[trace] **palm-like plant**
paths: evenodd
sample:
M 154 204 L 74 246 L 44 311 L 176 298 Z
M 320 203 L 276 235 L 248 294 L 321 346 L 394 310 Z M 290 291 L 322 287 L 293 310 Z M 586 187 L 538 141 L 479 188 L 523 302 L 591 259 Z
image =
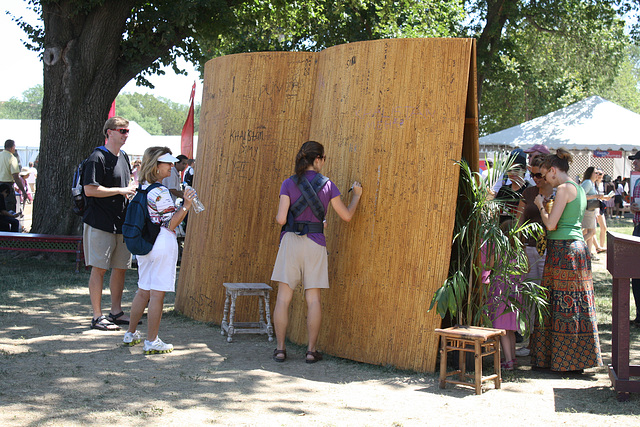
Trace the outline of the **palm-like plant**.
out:
M 542 287 L 531 281 L 507 280 L 508 286 L 507 292 L 489 297 L 489 289 L 481 280 L 481 274 L 484 269 L 490 271 L 492 276 L 502 279 L 520 275 L 527 272 L 529 267 L 522 240 L 530 236 L 537 236 L 543 231 L 539 224 L 529 223 L 519 225 L 515 222 L 504 231 L 500 226 L 500 212 L 505 212 L 506 204 L 511 200 L 495 199 L 492 188 L 512 166 L 514 158 L 510 156 L 498 155 L 494 160 L 494 166 L 491 170 L 487 179 L 483 179 L 478 172 L 473 172 L 465 160 L 456 163 L 460 166 L 459 194 L 453 237 L 452 253 L 448 278 L 435 293 L 431 303 L 430 311 L 435 305 L 438 313 L 444 318 L 449 313 L 458 325 L 479 326 L 490 326 L 489 309 L 492 304 L 503 303 L 507 312 L 514 311 L 528 313 L 530 307 L 536 307 L 536 314 L 539 318 L 547 307 Z M 531 320 L 528 316 L 520 316 L 526 324 Z M 481 256 L 484 247 L 486 257 Z M 502 260 L 502 262 L 490 262 L 490 260 Z

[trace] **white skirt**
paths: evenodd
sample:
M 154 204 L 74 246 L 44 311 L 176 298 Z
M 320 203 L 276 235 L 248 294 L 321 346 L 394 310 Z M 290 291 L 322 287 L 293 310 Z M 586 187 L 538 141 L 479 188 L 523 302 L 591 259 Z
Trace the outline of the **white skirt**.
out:
M 139 278 L 138 284 L 139 288 L 145 290 L 152 290 L 168 292 L 175 292 L 176 268 L 178 256 L 178 246 L 176 236 L 174 233 L 163 227 L 162 226 L 152 250 L 148 254 L 135 256 L 137 257 Z

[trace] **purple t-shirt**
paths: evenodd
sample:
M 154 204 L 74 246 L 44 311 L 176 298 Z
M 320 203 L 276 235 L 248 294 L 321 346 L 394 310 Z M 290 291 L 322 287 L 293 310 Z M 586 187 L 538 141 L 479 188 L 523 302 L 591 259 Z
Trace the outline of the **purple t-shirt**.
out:
M 319 198 L 323 205 L 326 213 L 331 199 L 341 195 L 340 191 L 330 179 L 323 187 L 318 194 Z M 292 205 L 303 195 L 293 180 L 289 178 L 282 183 L 280 191 L 280 195 L 285 195 L 289 196 Z M 313 213 L 310 207 L 307 207 L 299 216 L 295 218 L 295 221 L 314 222 L 321 222 Z M 322 246 L 326 246 L 326 240 L 323 233 L 308 233 L 307 236 L 316 243 Z M 314 171 L 305 171 L 305 177 L 311 182 L 317 173 Z M 284 232 L 280 235 L 280 240 L 284 236 Z

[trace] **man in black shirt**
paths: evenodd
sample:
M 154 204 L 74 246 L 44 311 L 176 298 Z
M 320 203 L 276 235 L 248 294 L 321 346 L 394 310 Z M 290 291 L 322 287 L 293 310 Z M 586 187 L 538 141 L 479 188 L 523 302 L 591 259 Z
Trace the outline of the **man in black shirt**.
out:
M 131 181 L 131 171 L 128 158 L 121 148 L 125 143 L 129 132 L 129 120 L 116 116 L 108 119 L 103 128 L 103 132 L 107 140 L 104 146 L 96 148 L 85 163 L 82 182 L 87 201 L 86 211 L 83 217 L 84 227 L 83 236 L 85 260 L 92 268 L 89 284 L 89 289 L 93 314 L 91 325 L 92 329 L 107 330 L 119 330 L 119 324 L 129 324 L 121 306 L 125 274 L 131 263 L 131 254 L 127 249 L 122 236 L 122 226 L 124 222 L 126 208 L 128 201 L 127 196 L 135 194 L 136 186 Z M 101 304 L 104 275 L 108 269 L 112 269 L 110 280 L 111 310 L 108 317 L 102 314 Z

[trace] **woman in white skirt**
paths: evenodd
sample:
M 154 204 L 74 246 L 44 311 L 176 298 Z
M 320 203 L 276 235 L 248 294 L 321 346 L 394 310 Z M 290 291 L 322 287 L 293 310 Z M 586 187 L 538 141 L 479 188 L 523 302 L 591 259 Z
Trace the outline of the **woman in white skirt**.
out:
M 151 221 L 162 226 L 152 249 L 147 255 L 137 255 L 139 279 L 137 292 L 132 304 L 129 328 L 123 339 L 125 345 L 134 345 L 141 342 L 141 335 L 135 328 L 148 305 L 148 330 L 143 349 L 145 354 L 166 353 L 173 351 L 173 345 L 165 343 L 157 336 L 163 311 L 164 293 L 175 291 L 176 268 L 178 256 L 178 245 L 174 229 L 182 222 L 191 206 L 195 191 L 190 188 L 184 191 L 184 205 L 177 208 L 173 202 L 168 188 L 161 185 L 147 192 L 147 204 Z M 139 174 L 143 189 L 147 188 L 151 183 L 162 183 L 163 179 L 170 176 L 173 165 L 180 160 L 171 155 L 169 147 L 149 147 L 144 154 Z

